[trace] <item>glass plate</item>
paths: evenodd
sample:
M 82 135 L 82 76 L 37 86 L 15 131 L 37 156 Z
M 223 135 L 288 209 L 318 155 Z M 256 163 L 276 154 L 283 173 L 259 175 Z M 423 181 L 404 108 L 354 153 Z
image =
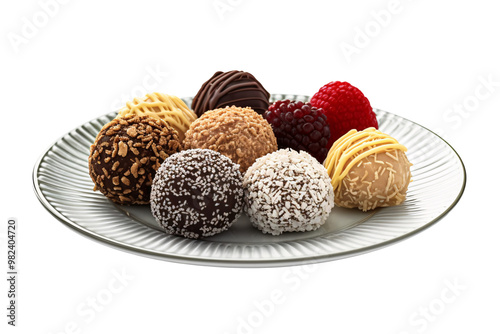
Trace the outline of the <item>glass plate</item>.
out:
M 88 174 L 88 162 L 89 148 L 102 126 L 114 118 L 117 113 L 110 113 L 84 124 L 63 136 L 48 149 L 34 166 L 33 179 L 36 194 L 42 204 L 52 215 L 71 228 L 93 239 L 126 251 L 163 260 L 185 263 L 220 266 L 245 267 L 271 267 L 312 263 L 333 260 L 364 253 L 398 242 L 416 234 L 437 222 L 453 208 L 462 196 L 466 181 L 466 172 L 460 157 L 451 146 L 438 136 L 420 125 L 391 113 L 375 109 L 380 130 L 391 135 L 408 148 L 407 156 L 413 164 L 412 171 L 413 181 L 409 187 L 406 201 L 400 206 L 379 209 L 366 213 L 357 210 L 334 207 L 326 223 L 316 231 L 308 232 L 286 233 L 279 236 L 265 235 L 251 226 L 249 219 L 244 215 L 227 231 L 215 236 L 199 240 L 193 240 L 165 234 L 152 217 L 149 206 L 122 206 L 112 203 L 99 192 L 93 192 L 93 183 Z M 308 100 L 308 96 L 273 94 L 272 100 L 285 99 Z M 190 105 L 192 99 L 188 98 L 184 102 Z

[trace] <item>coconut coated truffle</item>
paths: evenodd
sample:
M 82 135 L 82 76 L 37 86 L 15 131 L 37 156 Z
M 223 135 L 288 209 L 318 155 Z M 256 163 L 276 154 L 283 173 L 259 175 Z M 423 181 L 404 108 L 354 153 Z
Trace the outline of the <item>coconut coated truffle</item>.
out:
M 284 232 L 301 232 L 315 230 L 325 223 L 334 205 L 334 194 L 330 179 L 325 168 L 314 158 L 305 151 L 298 152 L 290 149 L 282 149 L 257 159 L 244 175 L 243 185 L 245 190 L 245 210 L 254 226 L 264 233 L 278 235 Z
M 151 185 L 156 171 L 164 160 L 172 154 L 180 151 L 182 147 L 177 131 L 163 122 L 147 116 L 132 116 L 114 119 L 103 127 L 97 136 L 94 143 L 90 148 L 89 165 L 89 173 L 95 185 L 94 190 L 98 190 L 115 203 L 122 204 L 149 204 Z
M 335 204 L 342 207 L 351 208 L 357 208 L 363 211 L 367 211 L 380 207 L 399 205 L 405 200 L 408 186 L 411 181 L 411 174 L 410 169 L 412 165 L 408 160 L 405 153 L 407 149 L 392 137 L 374 128 L 368 128 L 362 131 L 352 130 L 337 140 L 331 148 L 324 164 L 331 178 L 331 182 L 335 193 Z
M 239 170 L 239 166 L 220 153 L 206 149 L 191 149 L 173 155 L 166 159 L 157 172 L 152 186 L 151 199 L 151 211 L 157 222 L 164 228 L 167 233 L 195 239 L 214 235 L 226 230 L 237 220 L 241 213 L 243 205 L 243 199 L 242 176 Z
M 219 152 L 228 157 L 235 163 L 240 165 L 240 171 L 243 173 L 253 164 L 256 159 L 269 153 L 277 150 L 277 141 L 270 124 L 260 115 L 255 112 L 250 108 L 244 108 L 232 106 L 208 111 L 192 123 L 189 129 L 186 133 L 186 137 L 184 143 L 186 149 L 199 148 L 204 148 L 213 150 Z

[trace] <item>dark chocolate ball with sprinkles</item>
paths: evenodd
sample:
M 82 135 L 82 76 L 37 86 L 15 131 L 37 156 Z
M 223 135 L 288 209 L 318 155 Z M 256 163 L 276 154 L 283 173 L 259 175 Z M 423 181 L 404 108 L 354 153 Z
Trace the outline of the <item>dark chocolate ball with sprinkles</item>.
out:
M 215 151 L 207 149 L 189 149 L 173 155 L 164 161 L 158 170 L 153 182 L 151 194 L 151 211 L 157 222 L 164 228 L 167 233 L 194 239 L 212 236 L 226 230 L 237 220 L 241 213 L 243 204 L 243 197 L 242 176 L 239 170 L 239 165 L 234 163 L 227 157 Z
M 151 187 L 156 171 L 164 160 L 173 154 L 182 150 L 182 144 L 177 131 L 166 123 L 148 116 L 132 116 L 117 118 L 103 126 L 90 148 L 89 165 L 89 173 L 95 185 L 94 190 L 98 190 L 115 203 L 127 205 L 149 203 Z

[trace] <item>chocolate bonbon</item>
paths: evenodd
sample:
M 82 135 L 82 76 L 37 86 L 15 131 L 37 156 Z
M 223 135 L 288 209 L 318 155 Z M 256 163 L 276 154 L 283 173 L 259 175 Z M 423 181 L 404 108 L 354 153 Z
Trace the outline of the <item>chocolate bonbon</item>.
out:
M 202 116 L 192 123 L 189 129 L 186 133 L 184 144 L 187 149 L 192 148 L 205 148 L 217 151 L 229 157 L 234 162 L 240 165 L 240 172 L 245 172 L 250 165 L 258 158 L 266 154 L 277 150 L 277 141 L 270 124 L 264 120 L 262 116 L 256 113 L 252 109 L 232 106 L 206 112 Z
M 192 104 L 192 108 L 199 118 L 206 111 L 234 105 L 240 107 L 250 107 L 259 114 L 263 114 L 268 109 L 270 94 L 253 75 L 247 72 L 235 71 L 224 72 L 218 71 L 207 81 L 202 86 L 194 98 Z
M 157 222 L 164 228 L 167 233 L 194 239 L 211 236 L 227 230 L 240 215 L 243 203 L 242 177 L 238 165 L 233 163 L 230 159 L 219 153 L 208 149 L 192 149 L 170 156 L 161 166 L 157 172 L 153 183 L 151 195 L 151 211 Z
M 165 123 L 148 116 L 135 116 L 131 115 L 121 118 L 116 118 L 104 125 L 91 146 L 88 160 L 89 166 L 89 173 L 95 185 L 94 190 L 98 190 L 115 203 L 128 205 L 133 204 L 149 204 L 150 189 L 156 171 L 168 156 L 181 150 L 182 146 L 177 131 Z

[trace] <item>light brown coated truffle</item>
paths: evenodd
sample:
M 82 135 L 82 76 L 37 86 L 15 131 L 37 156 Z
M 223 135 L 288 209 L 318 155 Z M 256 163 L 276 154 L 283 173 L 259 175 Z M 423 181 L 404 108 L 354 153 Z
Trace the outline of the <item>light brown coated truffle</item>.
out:
M 337 188 L 335 192 L 335 204 L 342 207 L 351 208 L 357 208 L 364 211 L 370 210 L 379 207 L 393 206 L 401 204 L 406 198 L 406 193 L 411 179 L 410 164 L 404 152 L 400 150 L 394 150 L 387 152 L 375 153 L 364 158 L 357 165 L 352 168 L 342 181 L 342 185 Z
M 166 123 L 148 116 L 135 116 L 131 115 L 114 119 L 103 127 L 97 136 L 94 144 L 90 146 L 89 165 L 89 173 L 95 185 L 94 190 L 98 190 L 115 203 L 122 204 L 149 204 L 151 187 L 156 171 L 164 160 L 173 154 L 182 150 L 182 145 L 177 131 Z
M 264 118 L 250 108 L 244 108 L 232 106 L 228 107 L 212 110 L 206 112 L 199 118 L 192 123 L 189 129 L 186 133 L 184 144 L 186 149 L 201 148 L 210 149 L 218 152 L 228 157 L 235 163 L 240 164 L 240 171 L 243 173 L 260 157 L 277 150 L 277 143 L 276 138 L 270 125 Z
M 408 186 L 411 181 L 411 174 L 410 169 L 412 165 L 408 160 L 405 153 L 406 147 L 397 142 L 394 138 L 374 128 L 368 128 L 362 131 L 352 130 L 337 140 L 330 149 L 329 153 L 323 164 L 332 180 L 335 197 L 335 204 L 342 207 L 351 208 L 357 208 L 364 211 L 370 210 L 380 207 L 399 205 L 405 200 Z

